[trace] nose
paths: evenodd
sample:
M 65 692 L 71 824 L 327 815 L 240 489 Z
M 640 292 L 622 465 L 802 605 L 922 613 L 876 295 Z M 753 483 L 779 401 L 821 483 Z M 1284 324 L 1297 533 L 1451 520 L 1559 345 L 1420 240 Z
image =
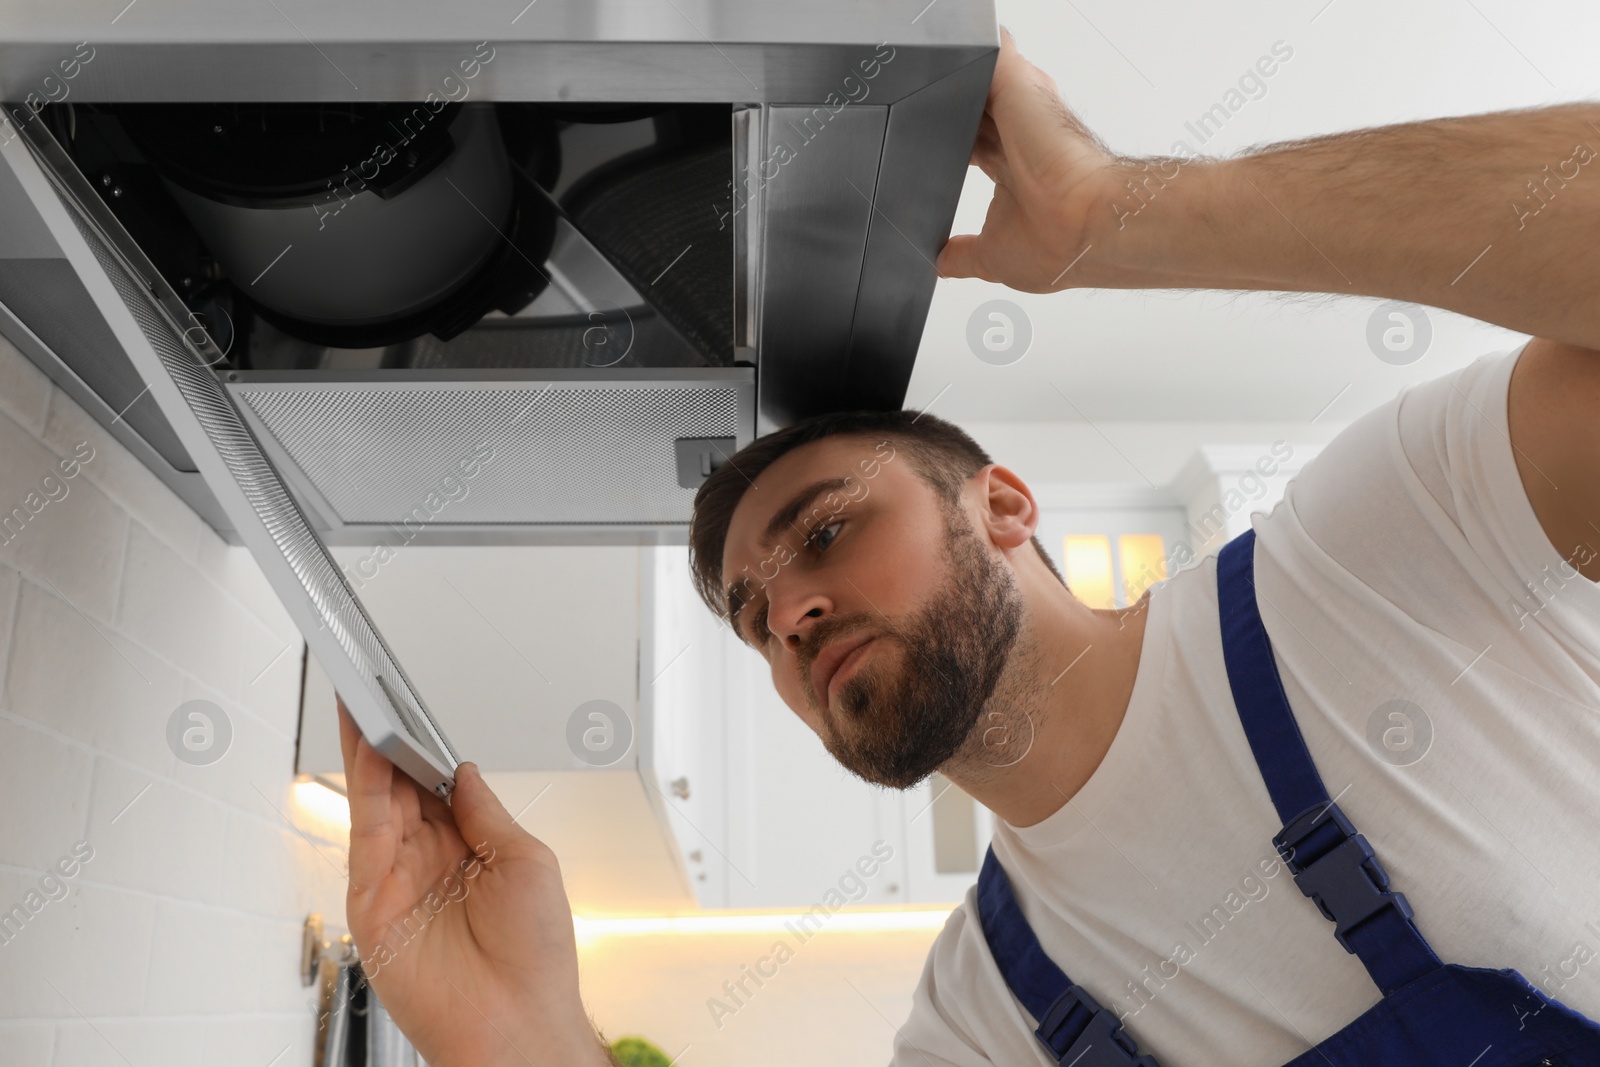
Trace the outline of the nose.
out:
M 775 592 L 769 588 L 768 627 L 788 651 L 797 653 L 808 641 L 811 630 L 822 620 L 834 613 L 835 607 L 826 595 L 818 591 Z

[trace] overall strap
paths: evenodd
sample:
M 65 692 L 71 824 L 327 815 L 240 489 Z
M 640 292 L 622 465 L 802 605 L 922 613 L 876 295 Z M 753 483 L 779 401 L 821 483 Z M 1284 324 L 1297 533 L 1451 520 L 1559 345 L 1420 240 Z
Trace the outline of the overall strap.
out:
M 978 907 L 981 925 L 991 953 L 1010 990 L 1039 1023 L 1035 1033 L 1059 1064 L 1075 1067 L 1160 1067 L 1155 1059 L 1140 1054 L 1134 1040 L 1124 1032 L 1118 1018 L 1072 981 L 1046 954 L 1018 905 L 1010 881 L 990 846 L 978 879 Z
M 1222 548 L 1217 563 L 1219 610 L 1226 672 L 1240 720 L 1270 797 L 1285 827 L 1272 840 L 1299 887 L 1336 926 L 1335 937 L 1346 950 L 1358 956 L 1381 991 L 1388 994 L 1442 964 L 1413 923 L 1413 911 L 1402 893 L 1390 891 L 1388 878 L 1370 846 L 1328 794 L 1301 735 L 1288 702 L 1257 605 L 1253 568 L 1254 530 L 1247 530 Z

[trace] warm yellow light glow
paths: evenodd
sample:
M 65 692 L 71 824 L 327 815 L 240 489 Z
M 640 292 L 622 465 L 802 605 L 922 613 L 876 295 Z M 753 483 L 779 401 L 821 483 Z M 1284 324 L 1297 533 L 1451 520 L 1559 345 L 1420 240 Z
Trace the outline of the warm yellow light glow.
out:
M 1073 594 L 1089 608 L 1116 608 L 1111 562 L 1109 537 L 1102 535 L 1075 535 L 1064 538 L 1065 558 L 1065 578 Z
M 1124 534 L 1118 538 L 1118 550 L 1121 562 L 1126 604 L 1134 604 L 1150 585 L 1167 578 L 1164 539 L 1159 534 Z
M 574 917 L 575 930 L 580 940 L 603 937 L 673 934 L 682 935 L 761 933 L 780 933 L 795 927 L 810 932 L 820 930 L 884 931 L 899 930 L 936 930 L 942 928 L 950 913 L 950 908 L 922 908 L 873 911 L 842 911 L 830 914 L 820 908 L 815 912 L 778 912 L 602 918 Z
M 305 780 L 294 783 L 294 800 L 297 807 L 328 826 L 340 827 L 348 833 L 350 825 L 349 804 L 344 796 L 315 780 Z

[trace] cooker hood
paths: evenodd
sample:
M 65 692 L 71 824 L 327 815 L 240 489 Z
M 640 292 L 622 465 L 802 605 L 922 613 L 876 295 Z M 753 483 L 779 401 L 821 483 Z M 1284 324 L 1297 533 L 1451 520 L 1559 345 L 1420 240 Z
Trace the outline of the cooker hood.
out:
M 942 0 L 929 6 L 748 0 L 539 0 L 524 7 L 398 3 L 363 9 L 287 0 L 261 5 L 131 2 L 115 19 L 83 0 L 42 5 L 0 0 L 0 330 L 230 541 L 250 543 L 246 525 L 277 521 L 240 500 L 272 483 L 315 541 L 365 544 L 389 530 L 416 544 L 682 543 L 694 490 L 723 457 L 756 436 L 822 410 L 901 407 L 936 278 L 932 260 L 948 234 L 999 44 L 992 3 Z

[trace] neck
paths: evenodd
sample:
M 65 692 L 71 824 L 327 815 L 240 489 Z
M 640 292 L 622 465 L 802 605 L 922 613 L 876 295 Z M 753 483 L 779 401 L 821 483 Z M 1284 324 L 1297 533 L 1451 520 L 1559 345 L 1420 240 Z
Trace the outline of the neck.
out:
M 1101 763 L 1125 716 L 1139 664 L 1149 604 L 1148 593 L 1129 609 L 1089 609 L 1057 583 L 1051 591 L 1033 599 L 1001 680 L 964 747 L 939 770 L 1011 826 L 1026 827 L 1041 821 L 1073 798 Z

